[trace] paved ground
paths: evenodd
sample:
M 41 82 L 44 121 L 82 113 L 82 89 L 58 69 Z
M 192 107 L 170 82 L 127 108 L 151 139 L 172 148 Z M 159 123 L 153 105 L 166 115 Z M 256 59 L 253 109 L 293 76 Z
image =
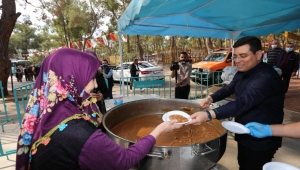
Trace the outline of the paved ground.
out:
M 284 102 L 285 109 L 286 109 L 298 112 L 300 112 L 300 77 L 298 78 L 295 76 L 291 78 L 289 88 L 287 94 L 286 92 L 285 103 Z
M 300 84 L 300 77 L 298 80 L 295 76 L 291 81 L 290 87 L 288 93 L 286 94 L 285 107 L 285 114 L 284 123 L 287 123 L 296 121 L 300 121 Z M 274 161 L 284 162 L 295 166 L 300 167 L 300 140 L 288 138 L 284 138 L 282 147 L 278 151 L 275 155 Z M 1 139 L 4 151 L 10 150 L 16 148 L 17 138 L 19 131 L 16 116 L 16 108 L 15 103 L 11 102 L 7 102 L 7 109 L 10 117 L 15 117 L 15 124 L 8 123 L 5 127 L 5 132 L 0 131 L 0 139 Z M 220 170 L 238 170 L 238 164 L 236 158 L 237 156 L 236 143 L 230 135 L 228 137 L 226 151 L 224 155 L 218 163 L 217 166 Z M 14 169 L 15 161 L 15 154 L 13 154 L 8 157 L 12 160 L 7 160 L 6 157 L 0 157 L 0 169 L 9 170 Z M 113 90 L 114 95 L 119 93 L 119 87 L 117 83 Z M 25 82 L 19 83 L 14 81 L 14 87 L 22 85 L 29 82 Z M 0 101 L 0 110 L 3 110 L 3 106 Z M 165 67 L 166 72 L 170 68 Z M 9 91 L 11 87 L 9 82 Z

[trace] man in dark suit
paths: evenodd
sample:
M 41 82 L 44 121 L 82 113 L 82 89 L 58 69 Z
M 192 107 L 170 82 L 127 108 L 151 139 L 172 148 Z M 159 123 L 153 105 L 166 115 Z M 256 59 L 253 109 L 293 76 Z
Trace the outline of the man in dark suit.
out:
M 292 43 L 287 43 L 286 46 L 286 50 L 279 53 L 273 65 L 282 70 L 282 75 L 281 75 L 284 85 L 284 91 L 285 93 L 288 91 L 289 85 L 290 80 L 292 76 L 295 76 L 297 71 L 299 67 L 299 54 L 297 53 L 293 50 L 294 46 L 294 44 Z
M 134 62 L 131 64 L 130 69 L 130 73 L 132 78 L 130 80 L 130 90 L 132 93 L 132 88 L 134 80 L 135 81 L 139 81 L 139 77 L 138 79 L 140 71 L 140 70 L 138 66 L 138 59 L 134 59 Z

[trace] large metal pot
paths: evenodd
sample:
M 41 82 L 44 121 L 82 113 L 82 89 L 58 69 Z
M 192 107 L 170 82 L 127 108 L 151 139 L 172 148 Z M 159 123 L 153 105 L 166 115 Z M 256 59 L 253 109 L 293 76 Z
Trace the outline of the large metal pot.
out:
M 145 170 L 143 169 L 152 170 L 162 169 L 165 170 L 199 170 L 212 168 L 218 162 L 225 152 L 227 139 L 227 133 L 218 120 L 214 120 L 210 122 L 221 131 L 221 135 L 213 140 L 186 146 L 154 146 L 147 156 L 136 165 L 135 166 L 136 169 Z M 173 99 L 146 99 L 127 103 L 116 107 L 107 112 L 103 120 L 103 125 L 107 131 L 107 135 L 114 141 L 121 146 L 127 148 L 135 142 L 122 138 L 112 133 L 110 130 L 120 123 L 130 118 L 141 115 L 156 114 L 163 114 L 162 109 L 172 109 L 177 110 L 181 107 L 193 107 L 195 112 L 200 110 L 199 103 L 193 102 L 193 101 Z

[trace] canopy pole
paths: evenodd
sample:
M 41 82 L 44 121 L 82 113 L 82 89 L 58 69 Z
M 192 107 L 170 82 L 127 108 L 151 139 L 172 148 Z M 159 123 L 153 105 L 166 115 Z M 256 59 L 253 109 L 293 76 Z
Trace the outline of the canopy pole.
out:
M 124 86 L 124 81 L 123 66 L 123 59 L 122 44 L 121 35 L 122 34 L 118 33 L 119 46 L 120 58 L 121 72 L 121 82 L 122 80 L 121 85 L 121 93 L 124 97 L 125 92 L 124 94 L 125 89 Z
M 232 45 L 231 43 L 232 51 L 232 66 L 234 66 L 234 59 L 233 61 L 234 54 L 234 50 L 233 46 L 238 37 L 241 33 L 243 31 L 231 31 L 229 32 L 228 32 L 230 36 L 232 39 Z
M 231 43 L 232 53 L 232 66 L 234 66 L 234 59 L 233 61 L 234 54 L 234 50 L 233 46 L 235 41 L 236 40 L 232 39 L 232 45 Z

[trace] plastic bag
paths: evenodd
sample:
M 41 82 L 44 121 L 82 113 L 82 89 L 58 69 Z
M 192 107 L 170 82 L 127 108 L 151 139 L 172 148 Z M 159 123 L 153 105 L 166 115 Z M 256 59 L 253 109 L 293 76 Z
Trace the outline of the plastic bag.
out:
M 234 66 L 228 66 L 223 69 L 223 74 L 222 72 L 221 78 L 223 81 L 223 83 L 228 84 L 231 82 L 234 76 L 237 72 L 238 71 L 236 67 Z
M 276 72 L 277 70 L 277 72 L 281 77 L 282 73 L 282 70 L 279 68 L 274 68 Z

